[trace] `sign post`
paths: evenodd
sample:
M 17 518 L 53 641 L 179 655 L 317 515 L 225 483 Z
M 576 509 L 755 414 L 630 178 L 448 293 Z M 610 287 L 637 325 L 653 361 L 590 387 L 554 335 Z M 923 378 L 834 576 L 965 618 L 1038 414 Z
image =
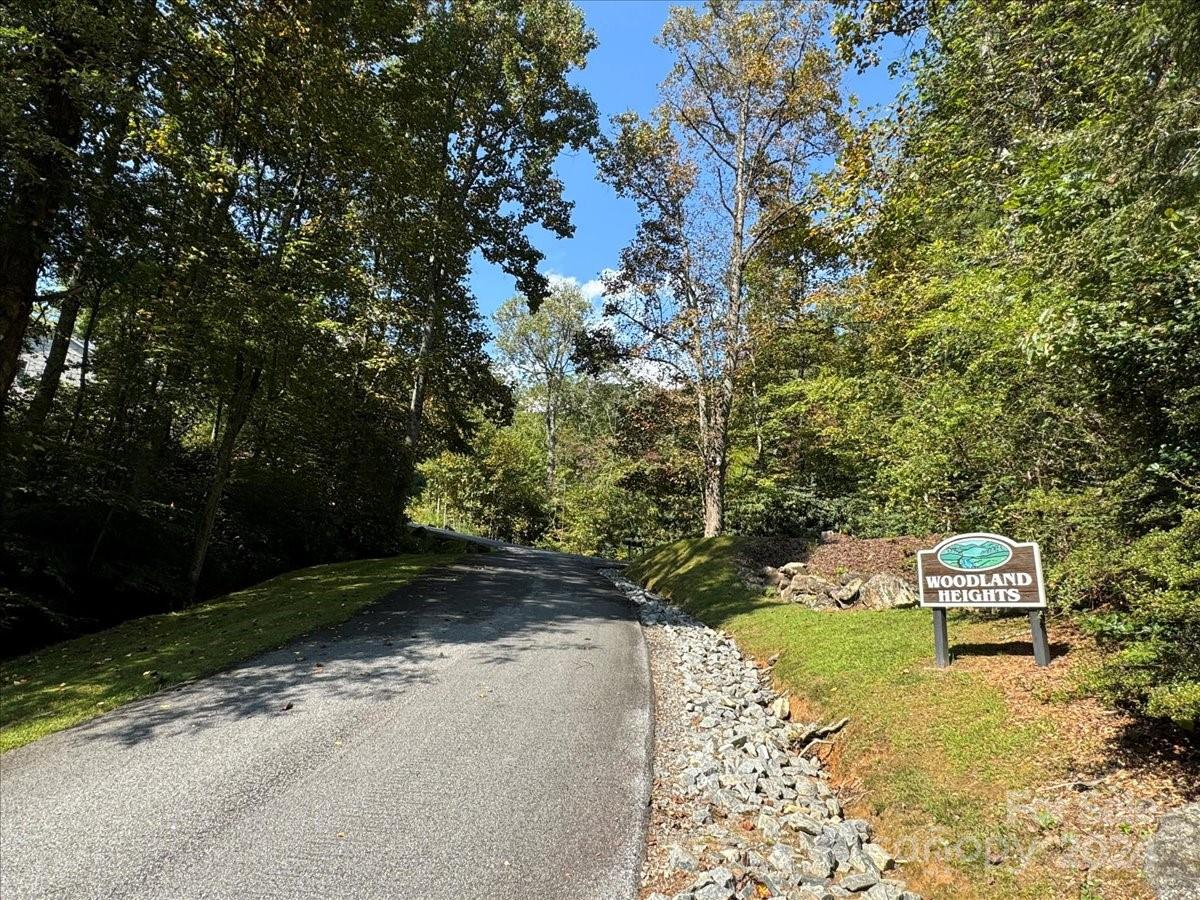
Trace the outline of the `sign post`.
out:
M 1040 666 L 1048 666 L 1050 661 L 1050 651 L 1043 610 L 1033 610 L 1029 614 L 1035 661 Z
M 948 614 L 946 608 L 935 608 L 932 610 L 933 616 L 935 661 L 938 668 L 945 668 L 949 666 L 951 661 L 949 649 L 947 624 Z
M 933 611 L 935 661 L 938 667 L 948 667 L 951 661 L 947 629 L 947 611 L 952 608 L 1028 609 L 1035 660 L 1039 666 L 1050 665 L 1050 652 L 1044 617 L 1046 602 L 1039 547 L 1033 542 L 1016 542 L 1004 536 L 988 533 L 969 533 L 947 538 L 932 549 L 919 551 L 917 556 L 920 605 Z

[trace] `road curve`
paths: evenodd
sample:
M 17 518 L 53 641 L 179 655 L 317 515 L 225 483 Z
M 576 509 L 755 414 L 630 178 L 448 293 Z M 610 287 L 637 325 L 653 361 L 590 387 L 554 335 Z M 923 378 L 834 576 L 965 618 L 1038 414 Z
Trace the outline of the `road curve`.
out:
M 618 898 L 634 896 L 649 785 L 650 689 L 645 648 L 634 613 L 587 560 L 517 548 L 503 548 L 428 574 L 343 625 L 242 664 L 234 670 L 149 697 L 0 757 L 0 897 L 17 898 L 528 898 Z

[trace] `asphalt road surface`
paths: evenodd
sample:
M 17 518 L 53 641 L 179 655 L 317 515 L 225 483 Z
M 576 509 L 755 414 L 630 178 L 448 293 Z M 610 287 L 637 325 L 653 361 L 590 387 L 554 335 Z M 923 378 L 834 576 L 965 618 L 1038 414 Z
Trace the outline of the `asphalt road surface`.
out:
M 505 547 L 429 574 L 343 625 L 247 662 L 234 670 L 147 698 L 0 756 L 0 898 L 146 898 L 617 898 L 634 896 L 649 786 L 650 690 L 645 648 L 634 614 L 622 597 L 582 558 Z

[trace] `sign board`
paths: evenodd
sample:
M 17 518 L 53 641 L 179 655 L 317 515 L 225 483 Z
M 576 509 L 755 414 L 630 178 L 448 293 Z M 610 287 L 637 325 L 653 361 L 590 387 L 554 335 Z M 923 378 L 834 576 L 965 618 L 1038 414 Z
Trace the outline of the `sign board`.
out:
M 933 610 L 935 659 L 939 667 L 947 667 L 951 660 L 947 629 L 947 610 L 954 608 L 1028 609 L 1035 660 L 1041 667 L 1050 664 L 1050 650 L 1045 628 L 1044 612 L 1046 601 L 1039 546 L 1031 542 L 1016 542 L 1004 536 L 990 533 L 971 533 L 952 536 L 931 549 L 918 552 L 917 559 L 920 606 Z
M 919 551 L 917 555 L 920 606 L 931 608 L 1022 608 L 1045 609 L 1046 603 L 1039 546 L 1033 542 L 1019 543 L 1000 535 L 988 533 L 970 533 L 947 538 L 932 549 Z

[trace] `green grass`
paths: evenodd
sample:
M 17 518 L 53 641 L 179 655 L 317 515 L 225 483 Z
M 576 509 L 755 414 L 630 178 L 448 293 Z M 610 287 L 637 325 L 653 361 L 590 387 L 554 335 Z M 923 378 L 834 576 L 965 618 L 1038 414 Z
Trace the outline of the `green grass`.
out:
M 1004 837 L 1005 792 L 1030 786 L 1047 775 L 1045 760 L 1053 758 L 1054 721 L 1051 715 L 1034 713 L 1014 723 L 1004 694 L 982 675 L 961 666 L 939 671 L 932 665 L 932 629 L 929 612 L 921 609 L 826 613 L 780 602 L 740 581 L 735 564 L 737 537 L 683 540 L 647 553 L 630 567 L 628 576 L 671 598 L 708 625 L 730 632 L 745 650 L 760 658 L 782 654 L 773 671 L 784 687 L 811 707 L 807 712 L 830 719 L 850 717 L 850 724 L 837 740 L 835 767 L 843 779 L 862 784 L 865 798 L 861 810 L 875 816 L 882 834 L 894 841 L 936 832 Z M 930 872 L 920 888 L 944 896 L 1038 896 L 1043 887 L 1026 873 L 1019 883 L 980 863 L 962 865 L 958 873 Z M 999 623 L 973 620 L 951 613 L 951 641 L 997 642 Z M 989 878 L 993 885 L 978 889 Z
M 459 553 L 424 554 L 323 565 L 290 572 L 260 584 L 178 612 L 143 617 L 100 632 L 73 639 L 0 664 L 0 753 L 84 721 L 122 704 L 177 683 L 216 672 L 260 652 L 277 647 L 309 631 L 343 621 L 432 566 L 453 562 Z

